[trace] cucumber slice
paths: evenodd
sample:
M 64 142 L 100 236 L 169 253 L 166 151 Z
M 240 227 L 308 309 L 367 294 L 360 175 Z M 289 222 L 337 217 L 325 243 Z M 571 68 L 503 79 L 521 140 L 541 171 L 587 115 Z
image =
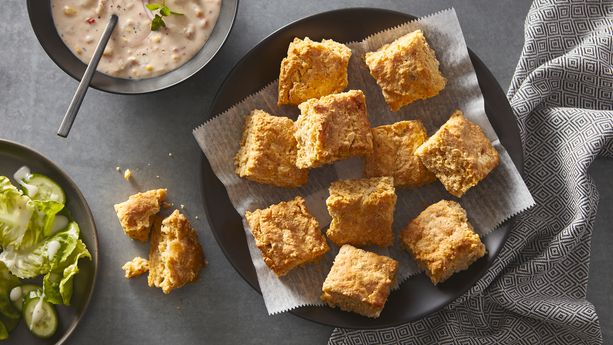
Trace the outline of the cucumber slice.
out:
M 11 302 L 13 303 L 14 307 L 18 309 L 20 313 L 22 310 L 23 304 L 25 300 L 30 294 L 30 292 L 34 291 L 38 291 L 38 296 L 40 296 L 42 289 L 41 287 L 36 285 L 30 284 L 24 284 L 13 289 L 19 288 L 21 290 L 19 295 L 21 295 L 19 297 L 14 300 L 11 298 Z M 11 295 L 14 292 L 12 291 L 11 291 Z M 12 295 L 10 296 L 13 297 Z
M 25 194 L 34 200 L 41 200 L 45 201 L 49 200 L 64 204 L 66 200 L 64 192 L 62 188 L 56 183 L 52 180 L 46 176 L 41 174 L 32 174 L 27 178 L 23 182 L 30 186 L 34 186 L 34 189 L 30 188 L 25 188 Z
M 42 296 L 39 297 L 27 298 L 23 306 L 23 316 L 27 327 L 35 336 L 42 338 L 48 338 L 54 335 L 58 327 L 58 317 L 55 309 L 53 305 L 45 301 Z

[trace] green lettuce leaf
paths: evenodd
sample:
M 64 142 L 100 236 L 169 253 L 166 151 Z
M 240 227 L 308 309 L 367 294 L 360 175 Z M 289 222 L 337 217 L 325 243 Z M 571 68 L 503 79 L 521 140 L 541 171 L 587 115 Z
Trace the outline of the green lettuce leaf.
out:
M 6 248 L 0 255 L 0 261 L 4 263 L 8 268 L 10 272 L 20 278 L 32 278 L 39 275 L 44 274 L 62 265 L 69 257 L 76 247 L 79 236 L 79 228 L 76 222 L 71 222 L 66 229 L 52 236 L 45 239 L 34 246 L 26 249 L 17 249 L 11 246 Z
M 21 243 L 26 233 L 32 215 L 35 210 L 35 206 L 29 198 L 25 196 L 14 186 L 10 182 L 8 178 L 4 176 L 0 176 L 0 246 L 3 248 L 10 246 L 17 248 L 21 248 Z
M 9 334 L 9 332 L 4 323 L 0 322 L 0 340 L 4 340 L 8 338 Z
M 0 314 L 12 319 L 19 319 L 20 315 L 19 311 L 13 306 L 10 300 L 10 292 L 12 289 L 20 284 L 20 280 L 16 276 L 12 275 L 4 264 L 0 263 Z
M 44 276 L 43 283 L 43 289 L 46 301 L 55 304 L 62 304 L 69 305 L 71 299 L 73 287 L 73 277 L 79 272 L 78 263 L 79 259 L 84 258 L 89 258 L 91 261 L 91 255 L 82 241 L 78 240 L 74 249 L 68 258 L 62 262 L 51 271 Z
M 4 264 L 0 263 L 0 340 L 7 339 L 10 331 L 12 331 L 18 324 L 21 314 L 13 305 L 10 300 L 10 291 L 21 283 L 18 278 L 11 274 Z

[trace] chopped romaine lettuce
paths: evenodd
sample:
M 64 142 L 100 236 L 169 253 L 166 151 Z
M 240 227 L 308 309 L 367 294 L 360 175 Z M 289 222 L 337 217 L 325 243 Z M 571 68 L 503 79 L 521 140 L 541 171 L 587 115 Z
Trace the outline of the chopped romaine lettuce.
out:
M 12 246 L 16 248 L 20 248 L 30 221 L 32 215 L 35 210 L 34 204 L 28 197 L 23 195 L 18 189 L 11 184 L 8 178 L 0 175 L 0 247 L 5 248 Z M 29 239 L 27 242 L 32 243 Z

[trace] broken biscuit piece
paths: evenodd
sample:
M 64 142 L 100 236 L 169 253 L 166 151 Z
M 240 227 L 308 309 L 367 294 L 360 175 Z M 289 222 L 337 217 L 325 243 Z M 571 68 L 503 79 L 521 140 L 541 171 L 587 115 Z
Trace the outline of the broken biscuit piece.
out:
M 161 204 L 166 198 L 167 189 L 159 189 L 135 194 L 129 197 L 128 201 L 114 205 L 115 210 L 118 218 L 124 231 L 130 238 L 144 242 L 148 239 L 152 223 L 153 217 L 159 212 Z
M 149 255 L 149 263 L 150 267 L 147 285 L 161 288 L 166 295 L 174 289 L 179 288 L 197 279 L 200 271 L 207 263 L 196 232 L 191 226 L 187 218 L 177 210 L 161 222 L 157 217 L 152 231 Z
M 139 276 L 149 271 L 149 261 L 139 256 L 138 256 L 130 261 L 125 263 L 122 267 L 125 273 L 125 278 L 131 278 Z

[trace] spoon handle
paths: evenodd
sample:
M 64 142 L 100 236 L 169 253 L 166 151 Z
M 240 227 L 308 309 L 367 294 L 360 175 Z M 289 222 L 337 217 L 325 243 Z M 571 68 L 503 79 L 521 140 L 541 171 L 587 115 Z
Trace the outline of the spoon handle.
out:
M 75 119 L 96 69 L 113 31 L 118 21 L 118 17 L 116 15 L 112 15 L 99 41 L 92 57 L 85 71 L 74 95 L 71 101 L 58 130 L 57 135 L 66 138 L 69 132 Z

